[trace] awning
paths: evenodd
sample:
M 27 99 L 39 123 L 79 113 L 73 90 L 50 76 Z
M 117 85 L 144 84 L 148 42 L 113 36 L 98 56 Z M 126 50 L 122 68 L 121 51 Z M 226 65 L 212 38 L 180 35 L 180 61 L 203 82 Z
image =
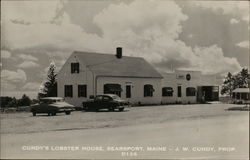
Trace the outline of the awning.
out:
M 155 90 L 152 85 L 145 85 L 145 89 L 147 89 L 151 91 L 152 92 L 156 91 Z
M 190 91 L 188 92 L 196 92 L 196 88 L 192 87 L 189 87 L 186 89 Z
M 119 84 L 105 84 L 104 86 L 104 90 L 112 92 L 118 92 L 116 91 L 121 92 L 122 90 L 121 85 Z
M 250 92 L 250 88 L 235 88 L 237 89 L 233 90 L 233 93 L 249 93 Z

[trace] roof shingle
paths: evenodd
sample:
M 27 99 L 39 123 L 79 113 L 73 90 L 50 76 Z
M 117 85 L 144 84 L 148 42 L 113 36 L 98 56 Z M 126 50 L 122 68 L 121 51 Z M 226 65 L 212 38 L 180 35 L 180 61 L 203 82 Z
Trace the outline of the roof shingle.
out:
M 124 56 L 120 59 L 116 58 L 116 56 L 111 54 L 104 54 L 89 52 L 84 52 L 76 51 L 72 53 L 79 58 L 79 60 L 89 68 L 97 75 L 108 76 L 127 77 L 131 77 L 158 78 L 162 78 L 161 74 L 157 72 L 157 70 L 146 61 L 142 58 L 138 57 L 132 57 Z

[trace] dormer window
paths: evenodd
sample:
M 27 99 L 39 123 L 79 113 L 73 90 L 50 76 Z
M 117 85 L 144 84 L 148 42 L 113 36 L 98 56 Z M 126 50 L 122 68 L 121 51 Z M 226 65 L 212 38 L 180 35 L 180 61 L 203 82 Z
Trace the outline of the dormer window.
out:
M 71 63 L 71 71 L 72 75 L 74 73 L 79 73 L 79 63 L 77 62 L 75 63 Z

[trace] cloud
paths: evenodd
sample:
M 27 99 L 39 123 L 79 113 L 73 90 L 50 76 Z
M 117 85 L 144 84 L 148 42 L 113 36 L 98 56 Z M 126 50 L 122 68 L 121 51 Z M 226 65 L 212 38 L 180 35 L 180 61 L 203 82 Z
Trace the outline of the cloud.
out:
M 193 38 L 193 34 L 189 34 L 188 37 L 189 38 Z
M 245 21 L 249 22 L 249 2 L 247 1 L 191 1 L 190 3 L 194 4 L 205 9 L 210 9 L 216 12 L 223 11 L 221 12 L 225 15 L 231 15 L 240 17 L 243 21 Z
M 23 60 L 28 61 L 38 61 L 38 58 L 35 57 L 31 55 L 21 54 L 20 54 L 17 56 Z
M 19 83 L 24 83 L 27 79 L 26 74 L 23 70 L 19 69 L 15 72 L 16 71 L 2 70 L 1 73 L 1 81 L 4 82 Z
M 192 65 L 195 70 L 199 70 L 203 71 L 204 74 L 212 74 L 216 73 L 218 74 L 222 74 L 229 71 L 232 71 L 233 73 L 240 70 L 241 68 L 236 58 L 234 58 L 224 57 L 222 49 L 217 46 L 218 45 L 212 45 L 214 46 L 206 47 L 195 47 L 194 50 L 194 54 L 196 55 L 194 61 L 192 61 Z
M 3 92 L 8 91 L 13 91 L 17 88 L 15 84 L 9 83 L 5 81 L 2 81 L 1 84 L 1 95 L 3 95 Z
M 3 45 L 13 49 L 29 49 L 42 50 L 52 57 L 64 57 L 74 50 L 92 51 L 106 53 L 114 53 L 117 46 L 123 46 L 125 55 L 143 57 L 152 64 L 163 69 L 169 68 L 169 66 L 174 65 L 175 69 L 182 68 L 188 68 L 200 70 L 208 74 L 225 72 L 238 69 L 240 65 L 236 59 L 232 59 L 224 56 L 221 48 L 213 46 L 209 46 L 205 48 L 198 47 L 194 49 L 188 46 L 182 41 L 178 40 L 179 35 L 182 31 L 182 23 L 188 20 L 188 16 L 183 13 L 181 8 L 173 1 L 143 1 L 137 0 L 128 4 L 122 3 L 116 4 L 112 4 L 94 17 L 93 22 L 99 27 L 103 34 L 101 36 L 88 33 L 80 26 L 73 24 L 68 14 L 62 10 L 61 3 L 55 5 L 49 6 L 50 13 L 44 13 L 49 9 L 41 7 L 40 10 L 41 15 L 32 15 L 30 19 L 28 15 L 23 15 L 20 19 L 17 14 L 13 14 L 10 12 L 6 12 L 3 25 L 4 34 L 3 39 Z M 37 66 L 36 62 L 26 62 L 18 67 L 24 68 Z M 212 59 L 206 63 L 208 56 L 215 58 L 219 56 L 221 63 L 213 63 Z M 22 23 L 13 23 L 13 19 L 23 20 Z M 211 65 L 215 68 L 220 68 L 217 70 L 207 66 Z M 8 7 L 12 11 L 17 8 Z M 21 12 L 19 9 L 13 13 Z M 28 22 L 31 24 L 23 24 L 23 22 Z M 60 16 L 54 16 L 58 14 L 60 10 Z M 16 19 L 14 15 L 18 16 Z M 30 7 L 28 5 L 24 7 Z
M 232 18 L 230 21 L 231 24 L 238 24 L 239 22 L 239 20 Z
M 128 5 L 124 4 L 116 5 L 112 5 L 99 14 L 94 18 L 94 22 L 103 30 L 103 38 L 111 39 L 112 48 L 119 46 L 123 46 L 126 54 L 133 56 L 138 56 L 143 57 L 153 64 L 158 68 L 167 70 L 171 65 L 176 69 L 187 69 L 200 70 L 206 74 L 220 74 L 224 72 L 239 70 L 240 66 L 238 62 L 235 58 L 229 58 L 224 56 L 222 49 L 215 45 L 204 47 L 200 47 L 192 48 L 188 46 L 182 41 L 178 40 L 178 37 L 182 30 L 181 26 L 181 22 L 185 21 L 189 18 L 181 12 L 181 8 L 173 2 L 169 1 L 166 2 L 152 1 L 146 3 L 141 1 L 135 1 Z M 165 10 L 167 5 L 169 10 Z M 154 10 L 153 13 L 150 11 Z
M 25 84 L 22 88 L 22 90 L 29 91 L 38 91 L 41 85 L 40 83 L 34 82 L 29 82 Z
M 5 50 L 1 50 L 1 58 L 5 58 L 6 59 L 11 57 L 11 53 L 9 51 Z
M 48 1 L 50 0 L 45 0 L 41 1 L 2 1 L 1 3 L 2 7 L 1 16 L 3 19 L 7 19 L 13 21 L 17 24 L 28 24 L 40 22 L 46 23 L 47 22 L 51 22 L 56 15 L 56 10 L 61 8 L 62 7 L 60 1 L 58 0 Z
M 34 67 L 38 67 L 40 65 L 32 61 L 24 61 L 24 62 L 18 65 L 18 67 L 23 68 L 23 69 L 30 68 L 30 69 Z
M 242 48 L 246 48 L 249 49 L 249 41 L 243 41 L 235 45 Z

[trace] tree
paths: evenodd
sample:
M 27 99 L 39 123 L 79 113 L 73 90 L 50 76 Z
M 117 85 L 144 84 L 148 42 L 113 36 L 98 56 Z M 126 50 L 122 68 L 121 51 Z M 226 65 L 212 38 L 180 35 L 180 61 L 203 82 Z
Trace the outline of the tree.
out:
M 7 104 L 7 107 L 18 107 L 18 101 L 14 96 L 11 101 Z
M 56 97 L 57 95 L 57 81 L 56 77 L 57 75 L 55 69 L 56 71 L 56 67 L 54 62 L 50 63 L 49 69 L 47 73 L 47 78 L 45 82 L 44 81 L 43 85 L 38 94 L 38 98 L 47 97 Z
M 248 88 L 249 86 L 249 80 L 250 76 L 248 72 L 248 70 L 247 68 L 243 68 L 240 72 L 234 75 L 233 75 L 229 72 L 225 78 L 223 83 L 221 93 L 222 95 L 226 94 L 230 96 L 231 98 L 232 94 L 232 91 L 237 88 Z
M 29 106 L 31 103 L 31 99 L 27 96 L 24 94 L 23 94 L 22 98 L 18 100 L 18 106 Z
M 249 84 L 249 77 L 248 70 L 247 68 L 243 68 L 239 73 L 235 75 L 235 84 L 237 88 L 248 88 Z
M 14 99 L 11 97 L 5 96 L 7 97 L 0 97 L 1 106 L 0 104 L 1 108 L 3 108 L 8 107 L 8 104 Z
M 229 72 L 228 73 L 224 80 L 222 87 L 221 93 L 222 95 L 226 94 L 230 96 L 230 97 L 232 96 L 232 92 L 235 88 L 234 84 L 235 82 L 233 75 Z

